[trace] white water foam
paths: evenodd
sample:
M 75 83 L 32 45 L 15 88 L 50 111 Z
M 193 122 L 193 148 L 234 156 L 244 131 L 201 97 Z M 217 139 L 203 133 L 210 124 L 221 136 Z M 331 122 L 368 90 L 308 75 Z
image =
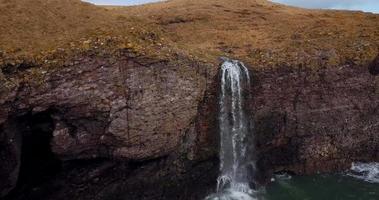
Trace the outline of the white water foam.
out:
M 292 176 L 286 173 L 282 173 L 280 174 L 275 174 L 274 177 L 271 178 L 271 182 L 280 181 L 284 181 L 291 180 L 292 178 Z
M 255 200 L 257 199 L 252 196 L 254 194 L 248 194 L 243 192 L 237 191 L 230 189 L 228 189 L 221 192 L 209 196 L 204 200 Z
M 348 173 L 349 176 L 366 181 L 366 182 L 375 183 L 379 183 L 379 163 L 373 162 L 375 163 L 366 163 L 358 162 L 356 163 L 352 163 L 351 172 Z

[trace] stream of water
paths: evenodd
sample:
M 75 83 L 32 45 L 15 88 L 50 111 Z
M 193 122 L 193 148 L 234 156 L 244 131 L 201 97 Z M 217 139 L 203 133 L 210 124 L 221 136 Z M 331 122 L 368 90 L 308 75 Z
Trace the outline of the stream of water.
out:
M 249 140 L 252 136 L 250 130 L 250 121 L 246 112 L 245 98 L 249 98 L 250 92 L 247 91 L 250 85 L 250 79 L 249 72 L 242 62 L 235 60 L 225 59 L 221 67 L 221 91 L 219 99 L 219 114 L 220 148 L 220 174 L 217 181 L 217 193 L 207 197 L 206 200 L 253 200 L 255 191 L 252 188 L 252 176 L 255 168 L 255 164 L 249 153 Z

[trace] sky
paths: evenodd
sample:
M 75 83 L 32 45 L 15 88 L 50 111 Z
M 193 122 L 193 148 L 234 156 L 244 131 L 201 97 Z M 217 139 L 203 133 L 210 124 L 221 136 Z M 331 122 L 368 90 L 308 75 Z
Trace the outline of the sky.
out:
M 82 0 L 85 1 L 93 3 L 100 5 L 135 5 L 147 3 L 152 2 L 157 2 L 161 0 Z
M 272 0 L 272 1 L 285 4 L 291 5 L 308 8 L 317 8 L 336 9 L 360 10 L 364 11 L 369 12 L 379 13 L 379 0 Z
M 379 0 L 272 0 L 272 1 L 285 4 L 301 7 L 310 8 L 316 8 L 337 9 L 360 10 L 364 11 L 369 12 L 379 13 Z M 135 5 L 158 1 L 160 0 L 85 0 L 96 4 L 103 5 Z M 231 2 L 234 0 L 230 0 Z

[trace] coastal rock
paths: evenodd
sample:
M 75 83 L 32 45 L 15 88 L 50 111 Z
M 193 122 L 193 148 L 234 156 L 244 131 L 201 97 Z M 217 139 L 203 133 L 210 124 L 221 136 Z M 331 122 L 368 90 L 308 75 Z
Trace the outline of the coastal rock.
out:
M 189 131 L 197 129 L 198 108 L 213 80 L 217 70 L 211 65 L 195 61 L 180 55 L 171 61 L 157 60 L 135 56 L 131 57 L 129 52 L 122 52 L 116 56 L 104 56 L 94 57 L 86 54 L 78 56 L 68 63 L 76 63 L 73 65 L 61 66 L 48 70 L 40 69 L 44 72 L 42 76 L 34 76 L 37 69 L 25 70 L 19 77 L 20 83 L 15 95 L 2 95 L 0 101 L 1 125 L 6 127 L 14 121 L 28 121 L 35 120 L 39 115 L 43 115 L 42 124 L 46 121 L 52 121 L 51 132 L 47 131 L 51 138 L 50 143 L 52 153 L 62 162 L 69 162 L 74 160 L 103 159 L 111 159 L 122 160 L 126 162 L 140 162 L 168 157 L 172 160 L 182 154 L 191 154 L 191 160 L 205 156 L 202 151 L 213 152 L 206 154 L 213 156 L 216 148 L 206 144 L 197 145 L 209 141 L 202 138 L 210 138 L 208 133 L 202 133 L 199 138 L 197 132 Z M 12 136 L 2 129 L 0 143 L 7 148 L 1 151 L 0 163 L 5 169 L 1 170 L 5 180 L 11 179 L 5 186 L 1 185 L 3 195 L 16 185 L 21 149 L 19 145 L 7 145 L 10 137 L 23 137 L 34 133 L 21 123 L 13 128 Z M 209 103 L 203 103 L 205 108 Z M 13 164 L 6 163 L 15 160 Z
M 65 199 L 67 193 L 71 194 L 70 198 L 93 199 L 105 198 L 112 193 L 117 193 L 126 198 L 142 198 L 124 188 L 131 188 L 151 200 L 162 194 L 165 200 L 169 196 L 179 194 L 198 179 L 202 179 L 201 189 L 185 198 L 197 199 L 211 190 L 218 172 L 217 154 L 218 146 L 218 97 L 220 85 L 216 66 L 200 62 L 181 56 L 169 61 L 144 58 L 120 52 L 119 56 L 103 56 L 79 55 L 70 62 L 76 64 L 49 69 L 43 76 L 28 76 L 34 69 L 24 71 L 14 90 L 9 90 L 1 96 L 1 141 L 2 149 L 0 158 L 2 179 L 7 181 L 1 185 L 2 196 L 16 186 L 22 153 L 22 138 L 26 135 L 33 137 L 35 127 L 29 127 L 25 121 L 37 121 L 36 128 L 50 134 L 50 151 L 64 164 L 59 176 L 62 182 L 79 182 L 85 184 L 96 181 L 84 191 L 96 188 L 104 189 L 100 196 L 92 196 L 90 192 L 78 193 L 77 188 L 68 186 L 62 187 L 55 193 L 55 199 Z M 332 172 L 347 169 L 352 161 L 373 161 L 379 159 L 378 116 L 379 98 L 377 77 L 371 75 L 364 66 L 346 64 L 339 67 L 326 66 L 318 68 L 281 66 L 277 68 L 250 68 L 252 76 L 250 110 L 255 127 L 251 132 L 255 137 L 257 163 L 263 182 L 276 171 L 289 171 L 299 174 L 310 174 L 318 172 Z M 169 184 L 147 191 L 143 190 L 149 185 L 175 181 L 175 188 Z M 75 164 L 77 160 L 88 160 L 89 164 Z M 159 193 L 167 187 L 173 188 L 170 193 Z M 15 143 L 6 142 L 15 137 Z M 52 125 L 41 128 L 52 121 Z M 109 186 L 106 181 L 114 181 Z
M 257 85 L 253 85 L 255 95 L 252 105 L 256 114 L 255 118 L 259 168 L 269 173 L 277 171 L 290 171 L 297 174 L 312 174 L 318 172 L 333 172 L 348 169 L 353 161 L 379 161 L 379 155 L 375 149 L 379 148 L 379 137 L 377 133 L 379 129 L 379 96 L 378 79 L 370 74 L 365 66 L 349 65 L 337 67 L 321 67 L 317 69 L 302 67 L 282 67 L 272 70 L 262 70 L 255 73 Z

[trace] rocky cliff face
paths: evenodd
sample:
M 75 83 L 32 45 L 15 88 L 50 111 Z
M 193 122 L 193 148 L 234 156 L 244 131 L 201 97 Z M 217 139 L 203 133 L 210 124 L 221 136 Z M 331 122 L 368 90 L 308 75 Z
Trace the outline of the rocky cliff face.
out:
M 125 50 L 113 55 L 95 56 L 88 52 L 67 61 L 65 65 L 51 68 L 40 67 L 27 69 L 21 73 L 6 74 L 7 86 L 2 89 L 1 101 L 0 170 L 2 195 L 8 194 L 17 184 L 37 184 L 40 191 L 36 193 L 23 189 L 23 195 L 36 195 L 42 199 L 66 199 L 68 193 L 70 198 L 93 199 L 115 199 L 119 198 L 140 199 L 199 199 L 213 188 L 218 169 L 217 159 L 218 133 L 217 116 L 219 83 L 216 66 L 204 63 L 179 55 L 171 60 L 160 60 L 137 56 Z M 286 66 L 271 69 L 251 68 L 253 79 L 251 89 L 253 96 L 251 103 L 252 117 L 255 124 L 254 136 L 257 147 L 258 167 L 266 177 L 277 171 L 289 171 L 299 174 L 309 174 L 319 172 L 332 172 L 348 168 L 352 161 L 379 161 L 379 139 L 377 133 L 379 129 L 379 80 L 375 73 L 375 60 L 370 67 L 348 64 L 337 67 L 326 66 L 314 69 L 303 66 L 294 67 Z M 29 183 L 30 175 L 49 169 L 55 168 L 54 176 L 42 183 Z M 41 196 L 47 184 L 59 189 L 53 196 Z M 19 195 L 11 194 L 9 199 L 22 199 Z M 96 195 L 92 194 L 92 190 L 101 191 Z M 36 167 L 35 162 L 45 167 Z
M 288 67 L 282 67 L 278 69 L 261 71 L 256 73 L 258 84 L 255 88 L 255 99 L 253 105 L 256 113 L 255 117 L 257 133 L 257 149 L 259 149 L 259 165 L 262 170 L 277 171 L 291 171 L 298 174 L 310 174 L 318 172 L 333 172 L 348 169 L 353 161 L 379 161 L 377 150 L 379 146 L 379 139 L 377 134 L 379 130 L 379 79 L 369 72 L 368 67 L 347 64 L 339 67 L 324 66 L 317 69 L 311 69 L 300 66 L 296 68 Z
M 18 74 L 8 74 L 7 78 L 14 84 L 4 88 L 1 97 L 1 154 L 0 160 L 1 166 L 1 179 L 6 181 L 1 183 L 1 195 L 7 194 L 17 183 L 20 166 L 24 165 L 22 156 L 28 151 L 33 151 L 27 156 L 32 158 L 41 156 L 36 150 L 41 144 L 29 144 L 30 148 L 22 150 L 23 143 L 28 143 L 28 136 L 37 138 L 41 133 L 50 139 L 45 142 L 52 147 L 45 150 L 52 152 L 60 162 L 68 162 L 74 160 L 91 160 L 102 159 L 141 163 L 157 160 L 165 159 L 169 165 L 180 160 L 180 156 L 188 154 L 184 160 L 200 160 L 214 155 L 215 146 L 199 143 L 206 143 L 210 136 L 206 133 L 198 134 L 200 127 L 199 117 L 206 116 L 199 111 L 206 108 L 205 95 L 214 82 L 214 78 L 216 71 L 215 67 L 179 55 L 171 60 L 155 60 L 134 55 L 125 50 L 114 55 L 94 56 L 89 53 L 84 54 L 67 61 L 65 65 L 52 68 L 31 68 Z M 185 168 L 174 166 L 173 168 Z
M 251 117 L 255 124 L 254 136 L 257 148 L 256 156 L 263 181 L 275 171 L 290 171 L 300 174 L 308 174 L 320 171 L 329 172 L 346 169 L 352 161 L 374 161 L 379 159 L 377 152 L 379 145 L 378 130 L 379 56 L 367 67 L 367 63 L 378 54 L 379 38 L 379 15 L 360 12 L 307 10 L 275 4 L 265 0 L 244 1 L 212 0 L 178 0 L 136 7 L 99 7 L 77 0 L 0 0 L 0 18 L 9 20 L 0 20 L 0 198 L 13 199 L 112 199 L 175 199 L 201 199 L 214 187 L 218 171 L 218 126 L 217 122 L 219 83 L 217 57 L 226 56 L 243 61 L 250 66 L 252 77 L 251 91 L 253 98 L 250 103 Z

